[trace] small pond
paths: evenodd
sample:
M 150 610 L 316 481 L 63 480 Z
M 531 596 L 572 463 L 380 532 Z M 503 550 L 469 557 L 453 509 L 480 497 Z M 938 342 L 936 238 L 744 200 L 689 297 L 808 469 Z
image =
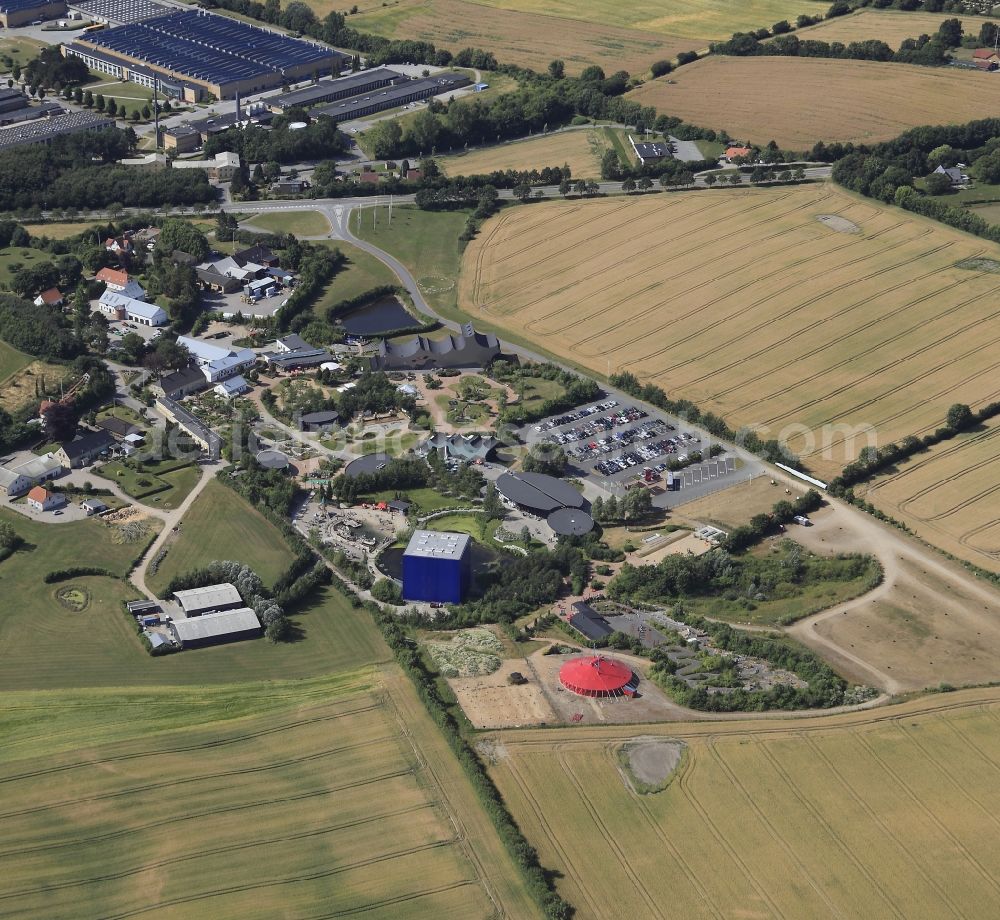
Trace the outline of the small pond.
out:
M 417 319 L 409 313 L 399 299 L 394 296 L 387 296 L 367 304 L 338 318 L 347 333 L 357 335 L 376 335 L 395 330 L 419 325 Z

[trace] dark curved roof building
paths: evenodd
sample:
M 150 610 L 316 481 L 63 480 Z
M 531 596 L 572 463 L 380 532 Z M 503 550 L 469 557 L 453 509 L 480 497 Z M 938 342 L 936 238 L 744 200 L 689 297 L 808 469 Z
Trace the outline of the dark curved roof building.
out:
M 563 536 L 582 536 L 590 532 L 594 526 L 594 521 L 591 515 L 581 509 L 564 507 L 556 510 L 549 514 L 546 522 L 556 535 Z
M 377 353 L 372 360 L 376 369 L 422 369 L 452 367 L 487 367 L 500 353 L 500 342 L 493 333 L 477 333 L 470 324 L 465 324 L 460 335 L 450 334 L 439 340 L 420 335 L 406 342 L 393 343 L 383 339 L 379 344 Z
M 350 477 L 373 473 L 380 469 L 394 458 L 385 453 L 372 453 L 360 457 L 348 463 L 344 470 L 344 474 Z
M 524 509 L 541 516 L 547 516 L 558 509 L 567 508 L 581 509 L 585 503 L 581 493 L 568 483 L 549 475 L 529 472 L 505 472 L 496 481 L 496 487 L 499 493 L 510 502 Z

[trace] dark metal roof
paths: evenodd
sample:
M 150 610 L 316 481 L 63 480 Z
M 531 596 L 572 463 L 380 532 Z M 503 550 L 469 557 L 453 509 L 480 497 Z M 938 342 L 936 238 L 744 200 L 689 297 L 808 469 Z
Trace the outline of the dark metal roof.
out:
M 393 81 L 407 79 L 404 75 L 386 68 L 378 68 L 370 70 L 363 71 L 333 80 L 323 80 L 318 83 L 265 100 L 268 104 L 284 109 L 295 107 L 305 107 L 328 101 L 333 98 L 361 94 L 370 89 L 385 85 Z
M 496 480 L 496 487 L 500 493 L 514 503 L 531 509 L 542 514 L 547 514 L 560 508 L 582 508 L 584 502 L 583 495 L 572 486 L 554 477 L 544 474 L 525 472 L 505 472 Z
M 322 425 L 337 421 L 339 418 L 339 413 L 334 410 L 325 410 L 303 414 L 300 419 L 301 425 Z
M 91 455 L 96 451 L 102 450 L 114 445 L 114 440 L 108 432 L 104 430 L 95 431 L 81 430 L 73 440 L 60 445 L 71 461 L 80 457 Z
M 572 606 L 574 611 L 570 616 L 569 621 L 571 625 L 591 641 L 599 641 L 615 631 L 600 614 L 584 603 L 577 603 Z
M 594 526 L 593 518 L 586 512 L 580 509 L 572 508 L 561 508 L 552 512 L 547 518 L 547 522 L 550 527 L 557 535 L 572 536 L 581 536 L 590 532 Z
M 372 453 L 358 458 L 350 462 L 344 469 L 345 475 L 352 477 L 376 472 L 379 468 L 392 460 L 388 454 L 382 453 Z

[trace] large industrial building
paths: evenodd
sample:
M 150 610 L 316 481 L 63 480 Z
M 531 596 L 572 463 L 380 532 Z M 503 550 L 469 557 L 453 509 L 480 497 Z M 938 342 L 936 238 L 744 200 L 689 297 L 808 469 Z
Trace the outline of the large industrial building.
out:
M 252 609 L 243 607 L 209 613 L 194 618 L 172 620 L 169 626 L 172 637 L 184 648 L 196 648 L 259 637 L 263 632 L 259 619 Z
M 30 24 L 36 21 L 56 18 L 65 14 L 67 7 L 65 0 L 0 0 L 0 23 L 6 28 L 13 28 Z
M 386 86 L 409 80 L 405 75 L 387 68 L 376 68 L 355 73 L 335 79 L 327 80 L 269 98 L 265 102 L 273 112 L 280 114 L 292 108 L 303 108 L 322 104 L 371 92 Z
M 104 31 L 87 33 L 62 49 L 64 54 L 80 57 L 93 69 L 120 79 L 150 86 L 154 76 L 163 81 L 168 92 L 172 86 L 185 101 L 197 102 L 210 95 L 220 99 L 233 99 L 237 93 L 247 95 L 306 78 L 339 72 L 347 60 L 346 56 L 321 45 L 293 38 L 256 26 L 202 11 L 178 10 Z
M 404 552 L 402 563 L 403 585 L 402 595 L 405 600 L 460 604 L 467 594 L 471 579 L 471 539 L 468 534 L 420 530 L 415 530 Z
M 114 127 L 115 121 L 89 112 L 71 112 L 22 122 L 8 127 L 0 128 L 0 150 L 26 145 L 51 142 L 54 138 L 83 131 Z
M 472 83 L 468 77 L 459 73 L 440 73 L 430 77 L 402 81 L 367 94 L 349 97 L 317 109 L 314 114 L 329 116 L 339 123 L 359 118 L 426 99 L 458 89 Z

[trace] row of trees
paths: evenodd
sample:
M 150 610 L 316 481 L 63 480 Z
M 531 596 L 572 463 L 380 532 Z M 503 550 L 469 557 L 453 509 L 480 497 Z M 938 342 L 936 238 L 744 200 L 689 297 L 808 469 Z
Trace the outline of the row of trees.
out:
M 897 464 L 907 460 L 937 444 L 950 439 L 1000 414 L 1000 402 L 993 402 L 974 412 L 968 405 L 955 403 L 949 408 L 944 425 L 921 438 L 913 435 L 908 436 L 898 443 L 893 442 L 880 448 L 867 447 L 862 450 L 856 460 L 844 467 L 841 473 L 829 483 L 828 490 L 833 495 L 845 495 L 853 486 L 866 481 Z
M 757 33 L 735 33 L 729 41 L 711 44 L 712 53 L 736 56 L 789 56 L 831 58 L 907 63 L 931 66 L 945 66 L 951 59 L 948 51 L 962 44 L 962 23 L 956 19 L 942 21 L 937 33 L 904 40 L 896 52 L 884 41 L 873 39 L 848 43 L 828 42 L 812 39 L 801 39 L 791 34 L 780 34 L 762 41 Z
M 165 204 L 186 205 L 210 202 L 217 197 L 203 170 L 139 170 L 117 165 L 116 161 L 128 156 L 138 142 L 133 130 L 113 127 L 54 138 L 50 144 L 36 144 L 0 151 L 0 210 L 13 211 L 52 206 L 79 209 L 103 208 L 113 203 L 135 207 L 159 207 Z

